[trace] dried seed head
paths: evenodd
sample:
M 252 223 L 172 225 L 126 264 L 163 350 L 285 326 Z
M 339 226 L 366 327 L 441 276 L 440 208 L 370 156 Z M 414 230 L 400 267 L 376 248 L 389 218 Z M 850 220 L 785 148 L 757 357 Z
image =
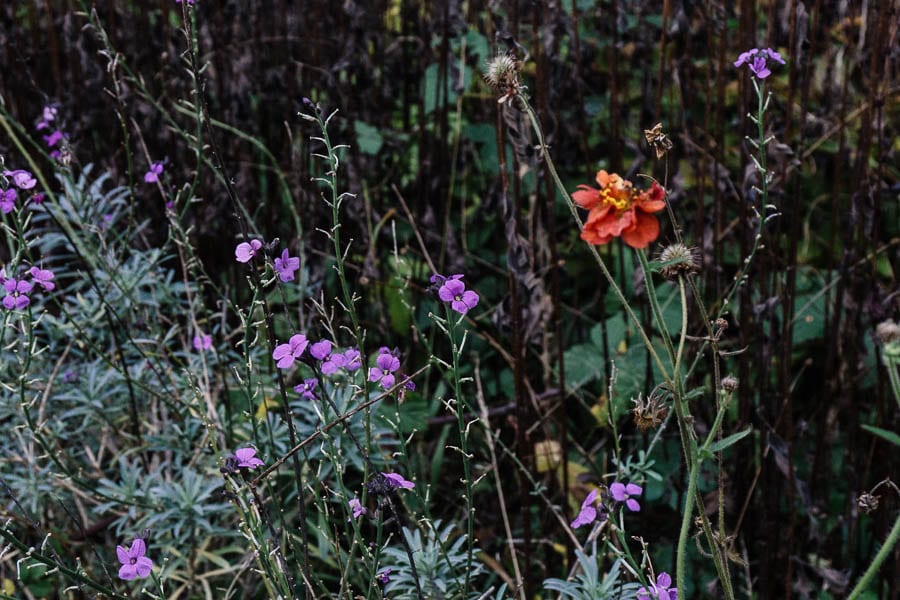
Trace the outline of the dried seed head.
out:
M 866 492 L 858 496 L 857 504 L 859 509 L 865 513 L 868 514 L 876 510 L 879 504 L 879 496 Z
M 659 260 L 664 263 L 659 272 L 666 278 L 673 281 L 682 275 L 696 273 L 699 269 L 699 257 L 697 251 L 681 243 L 674 243 L 663 249 L 659 256 Z
M 883 344 L 900 341 L 900 326 L 892 320 L 887 320 L 878 324 L 876 328 L 876 335 Z
M 521 87 L 518 79 L 518 75 L 521 69 L 521 63 L 513 57 L 505 54 L 498 55 L 488 62 L 484 79 L 490 86 L 502 93 L 498 102 L 503 103 L 508 99 L 517 95 Z
M 638 398 L 633 398 L 632 401 L 635 405 L 632 411 L 634 416 L 634 421 L 637 428 L 642 432 L 658 427 L 666 417 L 667 413 L 667 409 L 659 396 L 650 396 L 645 401 L 639 393 Z
M 722 379 L 721 383 L 723 388 L 727 392 L 732 393 L 738 389 L 739 385 L 739 380 L 732 375 L 728 375 Z
M 658 160 L 662 158 L 667 152 L 673 148 L 673 143 L 669 138 L 662 130 L 662 123 L 658 123 L 651 129 L 644 131 L 647 142 L 650 147 L 654 149 Z

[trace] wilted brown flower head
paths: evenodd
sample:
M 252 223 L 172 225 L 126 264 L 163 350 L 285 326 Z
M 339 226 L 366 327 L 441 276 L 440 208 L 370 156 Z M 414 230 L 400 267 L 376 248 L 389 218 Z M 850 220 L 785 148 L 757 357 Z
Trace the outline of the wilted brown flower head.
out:
M 667 152 L 673 148 L 673 143 L 669 138 L 662 130 L 662 123 L 658 123 L 653 128 L 644 131 L 648 145 L 655 150 L 657 159 L 661 159 Z
M 637 398 L 633 398 L 632 401 L 635 405 L 632 411 L 634 415 L 634 421 L 637 428 L 643 432 L 658 427 L 665 418 L 667 414 L 667 410 L 660 396 L 652 395 L 645 399 L 639 394 Z

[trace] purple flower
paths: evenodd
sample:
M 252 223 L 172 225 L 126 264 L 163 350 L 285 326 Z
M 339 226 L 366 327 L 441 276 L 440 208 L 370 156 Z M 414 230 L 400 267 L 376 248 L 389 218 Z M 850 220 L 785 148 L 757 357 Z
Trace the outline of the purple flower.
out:
M 254 239 L 249 242 L 243 242 L 238 244 L 235 249 L 235 256 L 237 261 L 241 263 L 246 263 L 250 261 L 262 247 L 262 241 Z
M 381 585 L 385 585 L 390 582 L 390 575 L 392 571 L 392 568 L 387 568 L 382 571 L 376 575 L 376 581 Z
M 630 511 L 635 512 L 640 511 L 640 504 L 631 496 L 640 496 L 642 493 L 642 487 L 634 483 L 623 484 L 619 482 L 614 482 L 610 487 L 610 492 L 613 498 L 617 502 L 624 502 Z
M 43 136 L 45 143 L 51 148 L 57 145 L 64 137 L 63 131 L 56 130 L 48 136 Z
M 463 275 L 459 274 L 450 276 L 444 280 L 438 291 L 438 296 L 442 301 L 450 303 L 452 309 L 460 314 L 464 315 L 478 304 L 479 298 L 478 294 L 473 291 L 465 289 L 465 285 L 461 280 Z
M 28 295 L 32 290 L 33 286 L 31 283 L 24 280 L 18 280 L 14 278 L 8 278 L 3 283 L 6 293 L 2 301 L 4 307 L 9 310 L 18 310 L 27 307 L 30 303 L 30 299 Z
M 321 361 L 327 359 L 331 353 L 332 343 L 328 340 L 323 339 L 315 343 L 310 346 L 310 354 L 316 359 Z
M 17 199 L 17 191 L 13 187 L 6 190 L 0 191 L 0 209 L 5 214 L 12 212 L 15 208 L 15 203 Z
M 343 366 L 349 371 L 355 371 L 361 367 L 361 358 L 360 351 L 355 348 L 350 348 L 344 352 L 343 356 L 346 360 Z
M 249 447 L 235 449 L 234 455 L 234 459 L 236 459 L 236 466 L 239 468 L 248 468 L 252 469 L 264 465 L 263 461 L 256 457 L 256 449 Z
M 123 580 L 132 580 L 136 578 L 144 578 L 148 577 L 153 566 L 152 560 L 146 557 L 146 545 L 143 539 L 135 538 L 129 550 L 119 544 L 116 549 L 117 557 L 121 564 L 118 574 L 119 578 Z
M 735 68 L 739 68 L 746 64 L 757 78 L 764 79 L 772 73 L 768 67 L 768 61 L 773 61 L 782 64 L 786 64 L 783 58 L 778 52 L 768 48 L 763 49 L 755 48 L 745 52 L 742 52 L 734 63 Z
M 305 335 L 301 334 L 295 334 L 290 338 L 288 343 L 278 345 L 274 350 L 272 356 L 277 362 L 278 369 L 287 369 L 291 367 L 296 359 L 299 359 L 308 345 L 308 341 Z
M 349 501 L 349 506 L 352 511 L 352 518 L 355 519 L 367 513 L 367 509 L 361 505 L 359 498 L 354 498 Z
M 381 475 L 387 480 L 389 485 L 394 489 L 402 488 L 405 489 L 411 489 L 415 487 L 415 483 L 404 479 L 402 475 L 395 473 L 390 473 L 382 472 Z
M 294 280 L 294 271 L 299 270 L 300 263 L 299 258 L 289 256 L 289 251 L 286 247 L 283 251 L 280 258 L 275 258 L 274 263 L 276 271 L 281 281 L 286 282 Z
M 297 385 L 293 388 L 295 392 L 299 393 L 301 397 L 312 400 L 316 398 L 313 391 L 317 386 L 318 381 L 314 378 L 308 378 L 310 379 L 305 379 L 303 383 Z
M 3 171 L 3 176 L 11 178 L 15 186 L 23 190 L 31 189 L 35 186 L 37 182 L 36 180 L 29 171 L 18 169 L 19 170 L 7 171 Z
M 45 194 L 41 192 L 37 193 L 32 196 L 32 200 L 34 203 L 39 205 L 42 204 L 45 198 Z
M 591 523 L 597 518 L 597 511 L 594 505 L 598 496 L 598 489 L 593 489 L 588 495 L 583 502 L 579 513 L 573 521 L 570 526 L 574 529 Z
M 46 291 L 52 291 L 55 287 L 55 283 L 52 281 L 55 276 L 53 272 L 49 270 L 42 269 L 33 265 L 28 272 L 31 276 L 35 284 L 39 285 Z
M 678 596 L 677 592 L 677 588 L 671 588 L 672 580 L 669 574 L 663 572 L 658 575 L 655 584 L 651 584 L 649 589 L 642 587 L 637 594 L 637 600 L 677 600 Z
M 41 130 L 49 127 L 51 122 L 54 121 L 57 115 L 58 111 L 56 107 L 50 106 L 48 105 L 43 108 L 42 117 L 38 122 L 36 126 L 36 130 Z
M 199 333 L 193 337 L 193 346 L 195 350 L 200 351 L 204 351 L 210 349 L 212 345 L 212 338 L 210 334 Z
M 321 372 L 326 375 L 331 375 L 337 372 L 337 370 L 347 365 L 346 355 L 339 353 L 332 353 L 321 365 Z
M 389 389 L 395 384 L 395 376 L 392 374 L 400 368 L 400 360 L 385 348 L 382 348 L 376 360 L 376 366 L 369 369 L 368 380 L 374 383 L 379 381 L 383 389 Z
M 164 162 L 156 162 L 151 164 L 150 170 L 145 173 L 144 178 L 145 183 L 154 183 L 159 181 L 159 176 L 163 173 L 164 167 Z

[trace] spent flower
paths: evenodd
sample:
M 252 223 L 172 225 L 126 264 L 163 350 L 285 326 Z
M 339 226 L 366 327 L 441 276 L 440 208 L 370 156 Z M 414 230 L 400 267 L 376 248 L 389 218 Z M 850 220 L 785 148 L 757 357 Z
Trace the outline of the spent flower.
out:
M 411 489 L 415 487 L 414 483 L 405 479 L 401 474 L 382 472 L 381 474 L 385 479 L 390 487 L 393 489 L 403 488 L 401 489 Z

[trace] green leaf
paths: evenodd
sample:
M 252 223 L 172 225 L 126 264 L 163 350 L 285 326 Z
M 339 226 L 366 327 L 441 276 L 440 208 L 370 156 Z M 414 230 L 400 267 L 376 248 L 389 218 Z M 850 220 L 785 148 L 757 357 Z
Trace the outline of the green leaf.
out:
M 879 437 L 895 445 L 900 446 L 900 436 L 891 431 L 868 425 L 862 425 L 862 428 Z
M 353 123 L 359 149 L 363 154 L 376 155 L 382 147 L 384 139 L 376 127 L 362 121 L 357 120 Z
M 748 428 L 740 432 L 730 435 L 723 439 L 710 445 L 707 449 L 708 452 L 712 454 L 725 449 L 734 444 L 748 435 L 753 431 L 752 427 L 748 427 Z

